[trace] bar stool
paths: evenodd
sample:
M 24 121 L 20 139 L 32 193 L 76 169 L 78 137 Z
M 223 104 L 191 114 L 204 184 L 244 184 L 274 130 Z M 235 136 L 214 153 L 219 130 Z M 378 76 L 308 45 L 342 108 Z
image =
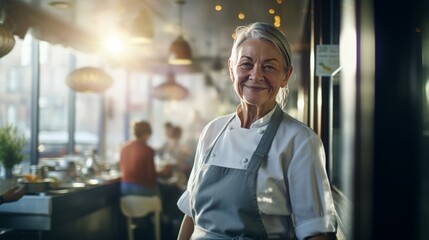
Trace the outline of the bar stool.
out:
M 143 217 L 152 212 L 154 212 L 154 218 L 155 234 L 156 240 L 160 240 L 160 215 L 162 210 L 162 206 L 161 199 L 157 196 L 149 196 L 151 197 L 145 196 L 130 195 L 126 196 L 122 196 L 120 199 L 120 205 L 122 213 L 127 217 L 128 229 L 128 234 L 129 240 L 134 240 L 134 233 L 133 231 L 135 227 L 133 223 L 132 218 Z

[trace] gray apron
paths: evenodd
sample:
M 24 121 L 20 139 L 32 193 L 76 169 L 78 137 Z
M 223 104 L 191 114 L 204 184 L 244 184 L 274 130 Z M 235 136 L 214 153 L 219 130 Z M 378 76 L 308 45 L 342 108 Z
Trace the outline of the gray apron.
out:
M 279 106 L 277 106 L 267 128 L 251 158 L 247 169 L 236 169 L 211 165 L 206 165 L 212 150 L 215 144 L 235 115 L 227 122 L 222 130 L 210 146 L 202 168 L 208 168 L 197 172 L 196 181 L 199 184 L 194 184 L 191 197 L 192 205 L 192 214 L 195 224 L 194 232 L 192 239 L 204 240 L 209 239 L 267 239 L 267 234 L 261 218 L 258 206 L 256 192 L 256 185 L 258 170 L 261 164 L 267 157 L 271 144 L 283 117 L 283 113 Z

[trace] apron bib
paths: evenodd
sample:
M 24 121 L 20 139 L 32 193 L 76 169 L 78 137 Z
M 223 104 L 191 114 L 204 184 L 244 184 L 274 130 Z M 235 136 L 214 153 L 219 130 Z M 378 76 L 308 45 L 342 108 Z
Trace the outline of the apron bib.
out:
M 209 239 L 267 239 L 267 234 L 261 218 L 258 206 L 256 192 L 256 183 L 258 171 L 262 161 L 266 160 L 271 144 L 282 119 L 283 113 L 279 106 L 277 106 L 267 128 L 251 158 L 247 169 L 236 169 L 206 164 L 213 148 L 219 138 L 223 133 L 235 115 L 226 123 L 222 130 L 211 145 L 203 163 L 195 179 L 198 184 L 194 184 L 191 197 L 192 205 L 192 214 L 195 224 L 194 232 L 192 239 L 204 240 Z

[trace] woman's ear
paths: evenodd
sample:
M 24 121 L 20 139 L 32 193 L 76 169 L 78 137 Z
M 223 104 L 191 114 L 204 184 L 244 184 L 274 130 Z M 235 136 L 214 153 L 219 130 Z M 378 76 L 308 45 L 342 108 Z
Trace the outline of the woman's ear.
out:
M 291 66 L 287 69 L 284 79 L 282 81 L 281 87 L 284 88 L 287 84 L 290 77 L 292 73 L 293 67 Z
M 230 59 L 228 61 L 228 68 L 230 77 L 232 82 L 234 82 L 234 76 L 232 68 L 232 63 Z

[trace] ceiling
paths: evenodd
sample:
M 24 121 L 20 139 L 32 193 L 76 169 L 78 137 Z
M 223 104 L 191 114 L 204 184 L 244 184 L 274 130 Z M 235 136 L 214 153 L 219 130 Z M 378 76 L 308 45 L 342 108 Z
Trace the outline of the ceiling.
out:
M 112 62 L 141 68 L 143 64 L 149 66 L 153 63 L 161 63 L 166 61 L 170 44 L 179 34 L 182 28 L 184 38 L 189 42 L 195 59 L 204 60 L 226 59 L 229 55 L 229 51 L 232 44 L 232 35 L 236 26 L 259 21 L 273 23 L 276 15 L 280 16 L 280 29 L 286 33 L 295 52 L 303 48 L 302 39 L 306 25 L 308 1 L 303 0 L 186 0 L 182 6 L 174 0 L 62 0 L 60 5 L 56 7 L 52 5 L 53 0 L 0 0 L 0 7 L 7 10 L 2 13 L 5 18 L 4 25 L 16 35 L 22 38 L 26 33 L 30 33 L 37 38 L 55 44 L 59 44 L 83 52 L 95 52 L 109 58 Z M 103 39 L 114 32 L 127 31 L 133 20 L 144 9 L 150 18 L 148 22 L 154 29 L 153 42 L 139 45 L 126 45 L 120 53 L 113 53 L 101 48 Z M 221 11 L 214 10 L 217 3 L 223 7 Z M 240 12 L 245 14 L 245 18 L 241 20 L 237 17 Z M 182 9 L 182 25 L 178 20 Z M 274 9 L 275 14 L 268 13 L 268 9 Z M 64 4 L 69 6 L 63 9 Z

